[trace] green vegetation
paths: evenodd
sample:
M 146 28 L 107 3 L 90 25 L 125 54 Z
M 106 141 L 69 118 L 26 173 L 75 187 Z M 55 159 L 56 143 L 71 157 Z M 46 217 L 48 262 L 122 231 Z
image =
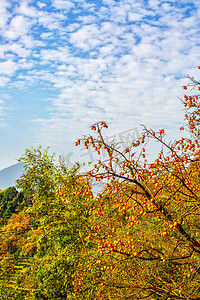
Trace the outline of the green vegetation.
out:
M 28 207 L 29 203 L 30 204 L 32 203 L 25 197 L 24 193 L 20 192 L 17 191 L 15 187 L 10 187 L 0 193 L 0 204 L 1 202 L 0 211 L 0 218 L 3 218 L 4 222 L 5 221 L 10 218 L 10 216 L 14 213 L 18 211 L 21 211 L 24 207 Z

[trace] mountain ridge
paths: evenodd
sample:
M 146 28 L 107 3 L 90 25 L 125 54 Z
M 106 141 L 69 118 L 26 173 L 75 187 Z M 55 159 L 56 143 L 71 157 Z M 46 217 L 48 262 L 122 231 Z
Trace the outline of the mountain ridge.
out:
M 24 164 L 22 163 L 17 163 L 13 165 L 12 165 L 1 170 L 0 171 L 0 190 L 4 190 L 8 188 L 9 187 L 14 186 L 17 179 L 20 178 L 21 175 L 24 169 Z

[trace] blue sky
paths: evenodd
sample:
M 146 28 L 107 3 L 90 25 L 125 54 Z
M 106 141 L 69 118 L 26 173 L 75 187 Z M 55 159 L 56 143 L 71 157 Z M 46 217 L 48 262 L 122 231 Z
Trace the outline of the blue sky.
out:
M 41 1 L 21 0 L 1 0 L 0 9 L 0 136 L 1 143 L 0 152 L 0 169 L 15 163 L 17 158 L 29 147 L 39 145 L 48 146 L 58 154 L 70 155 L 71 162 L 87 160 L 87 156 L 80 154 L 74 146 L 74 142 L 89 130 L 90 125 L 97 121 L 104 120 L 109 124 L 108 136 L 135 129 L 140 130 L 140 123 L 154 129 L 165 128 L 170 137 L 176 138 L 180 134 L 178 129 L 183 123 L 183 109 L 177 97 L 183 95 L 182 85 L 186 82 L 185 75 L 198 76 L 197 66 L 200 58 L 200 0 L 175 0 L 171 1 L 153 0 L 45 0 Z

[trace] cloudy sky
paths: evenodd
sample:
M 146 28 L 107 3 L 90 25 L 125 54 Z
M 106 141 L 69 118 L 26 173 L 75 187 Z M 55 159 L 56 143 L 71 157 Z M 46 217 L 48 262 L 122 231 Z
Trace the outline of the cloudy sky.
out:
M 183 95 L 182 85 L 186 83 L 185 75 L 198 76 L 197 66 L 200 62 L 200 0 L 194 0 L 42 0 L 0 0 L 0 142 L 0 169 L 15 163 L 17 158 L 28 148 L 39 145 L 48 146 L 58 154 L 69 154 L 71 162 L 89 159 L 83 152 L 76 152 L 74 145 L 76 139 L 89 132 L 90 125 L 97 121 L 104 120 L 108 122 L 110 130 L 107 135 L 140 130 L 140 123 L 154 129 L 165 128 L 170 136 L 176 137 L 183 120 L 183 110 L 178 98 Z

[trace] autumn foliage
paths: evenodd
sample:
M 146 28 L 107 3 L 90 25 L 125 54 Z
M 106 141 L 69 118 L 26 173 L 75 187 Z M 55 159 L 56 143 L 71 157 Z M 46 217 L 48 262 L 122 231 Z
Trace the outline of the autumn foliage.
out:
M 90 211 L 92 236 L 96 243 L 96 247 L 86 251 L 87 258 L 81 266 L 74 283 L 77 299 L 116 299 L 199 299 L 200 295 L 199 284 L 200 235 L 199 218 L 200 193 L 199 176 L 200 169 L 199 160 L 200 155 L 199 140 L 199 130 L 200 106 L 198 94 L 185 95 L 182 101 L 185 108 L 185 123 L 180 130 L 187 130 L 187 134 L 180 139 L 170 143 L 166 142 L 163 128 L 157 132 L 144 127 L 143 134 L 128 147 L 124 150 L 117 141 L 112 141 L 109 145 L 104 138 L 104 129 L 108 125 L 104 122 L 98 122 L 90 128 L 95 133 L 77 141 L 76 145 L 83 143 L 86 149 L 91 146 L 96 150 L 97 156 L 96 162 L 91 170 L 86 175 L 86 179 L 91 178 L 98 182 L 102 182 L 103 190 L 96 198 Z M 146 145 L 157 141 L 160 145 L 160 151 L 155 161 L 149 162 L 146 157 Z M 189 87 L 197 88 L 200 83 L 190 78 Z
M 18 183 L 24 192 L 32 198 L 31 206 L 11 216 L 7 223 L 2 224 L 0 274 L 1 299 L 35 299 L 97 299 L 101 300 L 130 299 L 195 299 L 200 299 L 200 186 L 199 182 L 200 174 L 200 142 L 199 138 L 200 102 L 199 90 L 200 82 L 188 77 L 189 83 L 182 88 L 190 92 L 181 99 L 185 113 L 184 125 L 180 128 L 183 137 L 168 144 L 164 129 L 157 131 L 144 127 L 141 136 L 125 148 L 116 140 L 112 140 L 109 144 L 105 138 L 108 125 L 103 120 L 91 126 L 91 134 L 75 142 L 76 146 L 83 144 L 86 149 L 94 149 L 97 159 L 83 172 L 78 166 L 71 170 L 66 169 L 64 165 L 55 166 L 53 156 L 49 156 L 47 150 L 43 152 L 41 148 L 28 150 L 23 158 L 27 168 Z M 161 147 L 154 160 L 148 158 L 148 151 L 155 141 Z M 96 182 L 101 188 L 96 196 L 94 187 Z

